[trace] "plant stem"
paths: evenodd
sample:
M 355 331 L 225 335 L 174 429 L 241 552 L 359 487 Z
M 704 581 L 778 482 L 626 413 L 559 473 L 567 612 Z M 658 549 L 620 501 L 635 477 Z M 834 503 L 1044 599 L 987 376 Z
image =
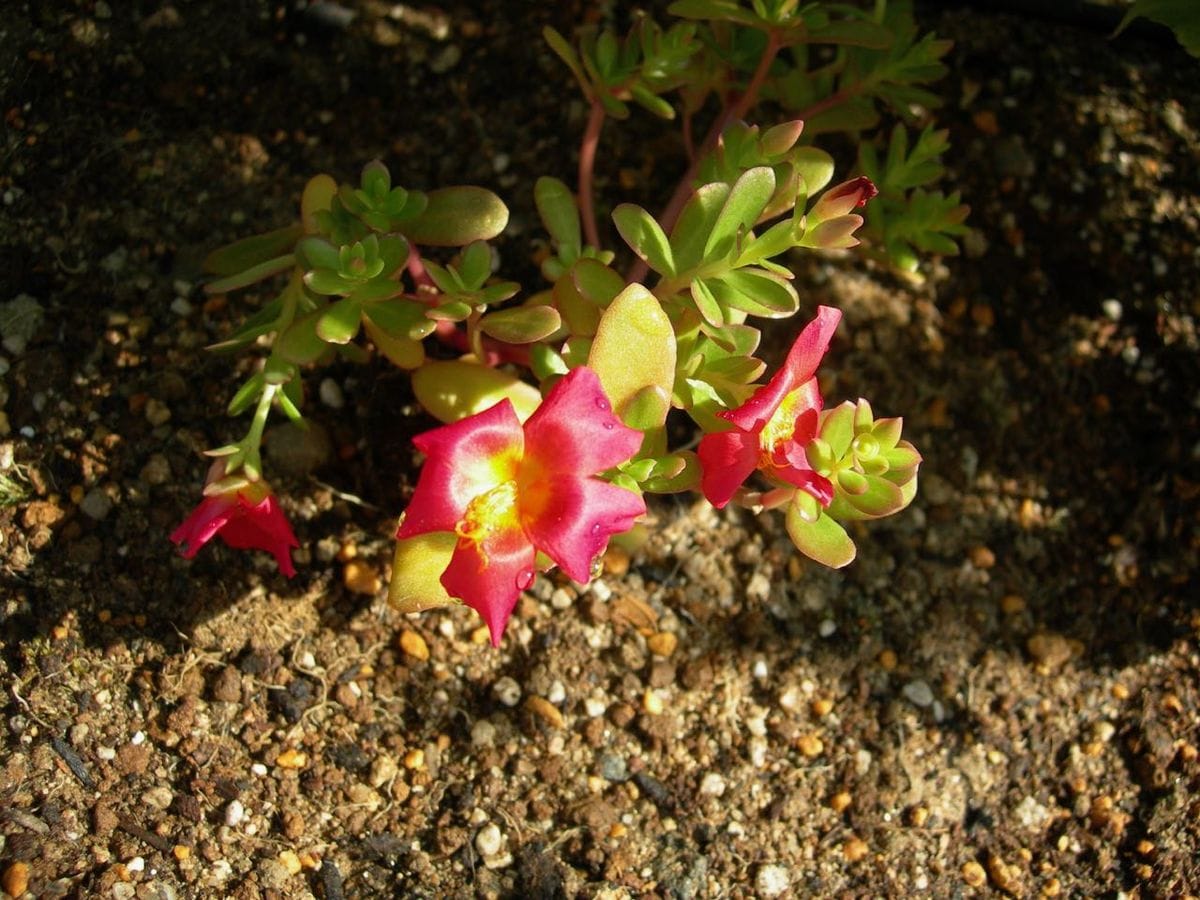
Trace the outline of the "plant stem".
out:
M 669 234 L 682 210 L 693 191 L 692 184 L 701 163 L 715 148 L 724 130 L 735 120 L 742 119 L 757 101 L 758 94 L 767 76 L 770 67 L 782 46 L 776 32 L 770 29 L 762 56 L 750 80 L 742 94 L 717 117 L 658 219 L 664 231 Z M 627 273 L 626 282 L 631 283 L 643 280 L 649 268 L 643 260 L 638 259 Z
M 598 100 L 592 99 L 588 120 L 580 146 L 578 176 L 578 200 L 586 244 L 599 248 L 600 243 L 594 207 L 593 182 L 596 152 L 606 113 Z
M 261 476 L 262 469 L 260 451 L 263 434 L 275 393 L 280 389 L 277 384 L 266 384 L 260 397 L 249 429 L 242 443 L 245 456 L 242 467 L 251 481 L 257 481 Z

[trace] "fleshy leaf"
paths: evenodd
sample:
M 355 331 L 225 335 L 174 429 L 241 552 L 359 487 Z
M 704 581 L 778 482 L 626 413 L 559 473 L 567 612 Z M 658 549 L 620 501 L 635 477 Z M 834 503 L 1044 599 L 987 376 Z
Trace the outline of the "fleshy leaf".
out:
M 415 243 L 432 246 L 463 246 L 477 240 L 489 240 L 499 235 L 508 223 L 508 209 L 498 196 L 489 190 L 473 186 L 446 187 L 429 192 L 427 205 L 421 214 L 404 226 L 404 234 Z
M 519 420 L 526 420 L 540 404 L 542 398 L 538 389 L 503 371 L 464 360 L 449 360 L 430 363 L 419 368 L 412 374 L 412 387 L 417 399 L 430 414 L 444 423 L 452 423 L 490 408 L 504 399 L 509 399 Z
M 303 365 L 316 361 L 328 348 L 328 343 L 316 333 L 317 322 L 326 310 L 320 308 L 294 320 L 291 325 L 277 337 L 274 346 L 274 351 L 285 360 L 298 365 Z
M 457 603 L 446 591 L 440 580 L 449 563 L 458 538 L 453 532 L 428 532 L 423 534 L 397 540 L 388 595 L 388 602 L 401 613 L 412 613 Z
M 676 352 L 675 334 L 670 321 L 657 299 L 642 285 L 635 283 L 630 285 L 615 298 L 602 317 L 588 357 L 588 364 L 598 375 L 605 391 L 619 415 L 627 403 L 639 392 L 650 386 L 658 386 L 670 397 L 673 388 Z
M 666 235 L 656 220 L 645 210 L 635 204 L 625 203 L 614 208 L 612 215 L 613 220 L 621 236 L 637 255 L 641 258 L 655 271 L 662 275 L 669 276 L 674 274 L 675 267 L 670 244 Z
M 262 262 L 236 274 L 231 275 L 206 284 L 204 290 L 210 294 L 220 294 L 241 288 L 265 279 L 291 268 L 295 263 L 295 257 L 293 253 L 288 253 Z
M 353 298 L 348 298 L 336 302 L 325 308 L 318 317 L 316 324 L 316 334 L 323 340 L 337 344 L 346 344 L 358 333 L 361 316 L 362 304 Z
M 578 210 L 574 196 L 570 190 L 561 180 L 547 176 L 541 176 L 535 184 L 535 201 L 539 214 L 546 229 L 562 254 L 566 251 L 573 255 L 578 253 L 582 243 Z
M 841 525 L 822 511 L 815 521 L 807 521 L 801 516 L 799 504 L 794 502 L 788 508 L 786 516 L 786 526 L 789 536 L 799 551 L 815 561 L 832 568 L 841 568 L 853 561 L 856 555 L 855 545 Z
M 266 233 L 245 238 L 215 250 L 206 257 L 203 264 L 204 271 L 223 278 L 233 276 L 290 252 L 303 233 L 301 225 L 293 224 Z
M 513 344 L 526 344 L 541 340 L 558 331 L 562 323 L 559 312 L 551 306 L 526 306 L 489 313 L 480 320 L 479 325 L 482 331 L 489 336 L 503 342 Z
M 302 193 L 301 202 L 301 216 L 304 233 L 312 235 L 319 233 L 320 229 L 318 212 L 328 212 L 338 191 L 337 180 L 326 174 L 320 174 L 309 179 Z
M 739 235 L 749 231 L 758 220 L 775 190 L 775 176 L 772 168 L 761 166 L 747 170 L 736 181 L 724 203 L 705 244 L 703 255 L 705 259 L 712 260 L 724 258 L 730 251 Z
M 424 346 L 420 341 L 403 334 L 395 336 L 377 326 L 371 318 L 365 318 L 363 324 L 365 331 L 378 350 L 394 364 L 403 369 L 415 369 L 423 364 L 425 358 Z

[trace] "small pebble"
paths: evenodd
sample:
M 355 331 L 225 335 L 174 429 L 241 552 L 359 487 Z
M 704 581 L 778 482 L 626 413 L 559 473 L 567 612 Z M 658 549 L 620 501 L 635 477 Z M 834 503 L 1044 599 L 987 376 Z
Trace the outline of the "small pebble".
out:
M 864 841 L 856 836 L 851 836 L 843 845 L 842 850 L 844 858 L 849 862 L 853 863 L 862 860 L 869 852 L 869 847 Z
M 26 893 L 29 884 L 30 866 L 26 862 L 18 861 L 11 864 L 0 877 L 0 887 L 11 897 L 19 897 Z
M 759 895 L 766 897 L 775 897 L 784 894 L 790 888 L 790 877 L 788 869 L 781 865 L 775 864 L 768 864 L 760 867 L 757 872 L 755 880 L 755 887 Z
M 849 792 L 841 791 L 830 797 L 829 805 L 832 810 L 838 813 L 843 812 L 852 805 L 852 796 Z
M 564 724 L 564 719 L 560 710 L 544 697 L 532 695 L 527 698 L 525 705 L 528 710 L 553 728 L 562 728 Z
M 482 858 L 487 859 L 498 855 L 503 845 L 503 835 L 496 823 L 489 823 L 478 831 L 475 838 L 475 847 Z
M 351 592 L 367 596 L 375 596 L 383 586 L 380 577 L 373 567 L 363 560 L 353 559 L 346 563 L 343 569 L 343 581 L 345 585 Z
M 154 427 L 158 427 L 165 424 L 170 421 L 172 414 L 170 408 L 163 402 L 154 398 L 150 398 L 146 403 L 144 411 L 144 415 L 147 422 Z
M 307 756 L 304 752 L 294 749 L 288 749 L 279 755 L 276 761 L 276 765 L 281 768 L 288 769 L 299 769 L 304 767 L 307 763 Z
M 112 500 L 105 491 L 98 487 L 89 491 L 82 499 L 79 504 L 79 509 L 90 518 L 96 521 L 101 521 L 106 518 L 113 506 Z
M 245 810 L 243 804 L 239 801 L 235 799 L 230 802 L 225 809 L 224 820 L 225 824 L 231 828 L 236 828 L 241 824 L 245 817 Z
M 592 697 L 588 697 L 584 703 L 586 714 L 591 718 L 596 718 L 604 715 L 607 710 L 607 704 L 602 700 Z
M 423 769 L 425 765 L 425 755 L 424 750 L 417 748 L 408 751 L 404 756 L 403 763 L 406 768 L 412 771 Z
M 574 599 L 571 593 L 564 588 L 561 587 L 554 590 L 550 598 L 550 603 L 553 608 L 560 611 L 568 609 L 573 605 Z
M 702 778 L 700 786 L 700 793 L 708 796 L 719 797 L 725 793 L 727 785 L 725 779 L 720 773 L 714 772 L 709 772 Z
M 511 676 L 503 676 L 494 683 L 492 689 L 493 693 L 500 702 L 508 707 L 515 707 L 521 699 L 521 687 Z
M 331 409 L 338 410 L 342 409 L 345 404 L 345 400 L 343 390 L 335 379 L 327 377 L 320 382 L 318 389 L 319 398 L 323 404 Z
M 145 868 L 145 862 L 144 858 L 140 856 L 136 856 L 126 863 L 126 869 L 130 872 L 142 872 Z
M 401 648 L 405 654 L 419 661 L 427 661 L 430 657 L 430 652 L 426 641 L 420 634 L 410 629 L 406 629 L 400 634 L 399 643 Z
M 547 700 L 557 705 L 563 703 L 566 698 L 566 692 L 565 687 L 560 680 L 556 680 L 551 684 L 547 694 Z
M 477 748 L 486 748 L 494 745 L 496 734 L 496 728 L 492 723 L 484 719 L 480 719 L 473 724 L 471 730 L 471 737 L 472 745 Z
M 977 862 L 972 860 L 964 864 L 960 870 L 962 878 L 967 885 L 976 888 L 982 887 L 986 882 L 986 874 L 982 866 Z
M 934 701 L 934 695 L 928 683 L 923 680 L 915 680 L 905 684 L 900 691 L 906 699 L 914 705 L 921 708 L 928 708 Z
M 831 619 L 826 618 L 821 621 L 818 626 L 818 633 L 821 638 L 830 638 L 836 631 L 836 623 Z
M 251 773 L 258 777 L 264 777 L 268 772 L 267 767 L 261 763 L 255 763 L 251 765 Z
M 648 689 L 644 692 L 642 705 L 645 712 L 651 715 L 658 715 L 662 713 L 664 709 L 664 704 L 662 698 L 658 692 L 653 689 Z
M 604 753 L 599 758 L 599 768 L 600 774 L 606 781 L 619 783 L 628 780 L 628 771 L 626 762 L 623 757 L 610 753 Z
M 824 749 L 823 741 L 816 735 L 811 733 L 802 735 L 796 739 L 796 746 L 805 757 L 814 758 L 820 755 Z
M 647 639 L 647 646 L 651 653 L 657 656 L 665 658 L 671 656 L 674 652 L 677 646 L 678 642 L 677 636 L 673 633 L 669 632 L 657 632 Z

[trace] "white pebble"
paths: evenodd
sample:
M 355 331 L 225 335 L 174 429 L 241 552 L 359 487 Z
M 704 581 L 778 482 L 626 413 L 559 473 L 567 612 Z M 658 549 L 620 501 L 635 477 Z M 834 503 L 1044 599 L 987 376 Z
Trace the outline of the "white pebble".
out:
M 821 638 L 830 638 L 836 631 L 837 625 L 832 619 L 826 618 L 821 621 L 818 626 L 818 633 Z
M 753 677 L 760 680 L 764 679 L 768 676 L 769 672 L 768 666 L 764 660 L 759 659 L 754 662 L 752 669 L 752 673 Z
M 102 746 L 96 749 L 96 754 L 99 759 L 103 761 L 110 761 L 115 758 L 116 752 L 114 748 Z
M 590 697 L 584 701 L 585 711 L 590 718 L 597 718 L 604 715 L 607 709 L 607 704 L 602 700 Z
M 251 765 L 251 772 L 256 776 L 260 777 L 265 776 L 268 772 L 267 767 L 261 763 L 255 763 Z
M 177 315 L 185 318 L 191 315 L 194 310 L 193 305 L 186 299 L 182 297 L 176 297 L 173 301 L 170 306 L 171 311 Z
M 327 377 L 320 382 L 318 392 L 321 402 L 328 407 L 335 410 L 343 408 L 345 402 L 343 392 L 341 387 L 334 379 Z
M 547 695 L 547 700 L 555 705 L 560 704 L 565 700 L 566 696 L 565 685 L 559 680 L 555 680 L 550 686 Z
M 521 689 L 518 683 L 514 679 L 509 676 L 504 676 L 496 681 L 493 686 L 493 692 L 500 702 L 509 707 L 515 707 L 519 701 L 521 696 Z
M 145 741 L 145 733 L 139 730 L 131 737 L 130 743 L 135 746 L 139 745 Z
M 551 594 L 550 601 L 552 608 L 559 610 L 565 610 L 570 608 L 573 603 L 573 598 L 570 592 L 563 588 L 558 588 Z
M 496 735 L 496 728 L 491 722 L 482 719 L 477 721 L 472 725 L 471 732 L 472 745 L 477 748 L 482 748 L 491 747 L 494 743 Z
M 923 680 L 915 680 L 904 685 L 901 690 L 904 697 L 917 707 L 926 708 L 933 704 L 935 698 L 929 684 Z
M 224 818 L 225 824 L 231 828 L 235 828 L 245 819 L 245 810 L 243 804 L 239 801 L 235 799 L 230 802 L 225 810 Z
M 137 856 L 130 860 L 125 864 L 128 871 L 133 872 L 142 872 L 145 868 L 145 861 L 143 857 Z
M 605 602 L 610 599 L 612 595 L 612 590 L 603 579 L 597 579 L 591 583 L 590 588 L 591 593 L 601 602 Z
M 487 823 L 477 834 L 475 840 L 475 846 L 480 855 L 486 859 L 495 856 L 500 852 L 503 842 L 503 835 L 496 823 Z
M 786 868 L 777 864 L 769 864 L 759 868 L 756 877 L 755 886 L 760 895 L 766 897 L 773 897 L 780 896 L 790 888 L 790 875 Z
M 703 778 L 700 785 L 700 793 L 710 796 L 719 797 L 725 793 L 726 787 L 726 782 L 724 778 L 721 774 L 714 772 L 709 772 Z

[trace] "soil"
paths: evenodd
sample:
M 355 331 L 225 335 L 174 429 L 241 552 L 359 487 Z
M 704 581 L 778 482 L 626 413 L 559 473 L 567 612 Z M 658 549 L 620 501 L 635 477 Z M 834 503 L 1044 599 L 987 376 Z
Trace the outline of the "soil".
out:
M 653 504 L 651 538 L 631 553 L 612 551 L 590 589 L 543 577 L 521 605 L 498 652 L 466 608 L 401 617 L 385 604 L 391 534 L 412 486 L 410 436 L 430 423 L 412 410 L 404 379 L 380 366 L 341 366 L 309 376 L 309 413 L 327 438 L 267 463 L 301 542 L 296 579 L 283 579 L 268 556 L 211 546 L 189 563 L 165 539 L 196 501 L 206 465 L 199 452 L 243 433 L 222 409 L 248 367 L 203 351 L 266 297 L 260 291 L 206 298 L 198 263 L 212 246 L 290 221 L 301 184 L 319 170 L 347 180 L 378 155 L 405 186 L 483 183 L 509 200 L 513 219 L 498 248 L 530 286 L 539 242 L 531 185 L 542 172 L 568 179 L 586 111 L 537 34 L 545 23 L 570 32 L 578 4 L 448 4 L 440 8 L 356 1 L 349 24 L 330 5 L 200 0 L 184 4 L 20 3 L 0 26 L 5 126 L 0 182 L 0 298 L 43 318 L 29 341 L 6 344 L 0 367 L 0 673 L 4 686 L 0 768 L 0 889 L 41 897 L 816 897 L 951 896 L 1178 897 L 1200 893 L 1200 690 L 1198 365 L 1200 93 L 1196 62 L 1171 45 L 974 10 L 923 11 L 922 24 L 955 41 L 939 119 L 951 131 L 950 182 L 974 208 L 962 257 L 930 261 L 926 283 L 913 287 L 859 257 L 798 262 L 806 313 L 820 301 L 843 307 L 847 320 L 825 365 L 827 398 L 870 397 L 878 413 L 901 413 L 924 458 L 921 493 L 906 513 L 861 530 L 857 563 L 835 573 L 797 559 L 779 520 L 672 499 Z M 601 149 L 600 195 L 659 206 L 680 151 L 638 114 L 630 132 L 608 128 Z

